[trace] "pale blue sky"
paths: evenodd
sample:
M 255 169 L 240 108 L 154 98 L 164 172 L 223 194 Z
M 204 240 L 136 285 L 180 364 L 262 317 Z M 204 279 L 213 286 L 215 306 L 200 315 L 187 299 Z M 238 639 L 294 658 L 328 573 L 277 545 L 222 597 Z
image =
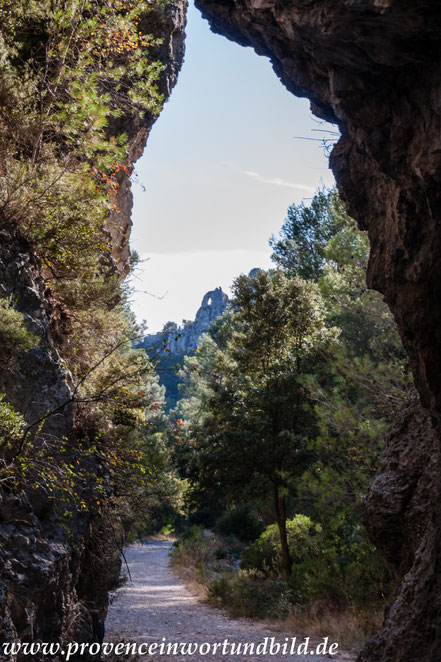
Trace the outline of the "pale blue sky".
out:
M 268 239 L 272 233 L 277 234 L 282 225 L 289 205 L 311 197 L 315 189 L 322 184 L 330 186 L 333 182 L 322 143 L 295 138 L 333 138 L 325 131 L 334 127 L 318 122 L 309 112 L 309 103 L 288 93 L 274 73 L 268 60 L 213 33 L 192 5 L 189 11 L 185 62 L 173 94 L 151 132 L 146 150 L 135 168 L 146 191 L 135 184 L 132 246 L 146 261 L 133 284 L 137 288 L 132 305 L 138 318 L 147 320 L 149 331 L 158 331 L 165 322 L 193 318 L 205 292 L 219 285 L 226 291 L 235 276 L 256 266 L 265 268 L 270 265 Z

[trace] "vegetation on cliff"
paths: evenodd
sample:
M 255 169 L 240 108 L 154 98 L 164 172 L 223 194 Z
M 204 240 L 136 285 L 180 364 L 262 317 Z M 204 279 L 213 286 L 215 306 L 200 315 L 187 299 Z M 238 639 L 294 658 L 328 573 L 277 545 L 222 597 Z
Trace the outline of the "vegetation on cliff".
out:
M 0 626 L 17 638 L 28 633 L 19 606 L 10 609 L 11 597 L 26 590 L 14 568 L 19 562 L 13 540 L 8 540 L 8 521 L 14 517 L 10 504 L 21 504 L 23 525 L 29 520 L 34 528 L 33 543 L 44 551 L 41 563 L 53 566 L 62 549 L 71 574 L 53 577 L 53 598 L 70 606 L 57 614 L 57 625 L 49 622 L 43 610 L 39 571 L 29 564 L 35 587 L 25 600 L 35 612 L 34 635 L 45 641 L 48 636 L 75 637 L 74 626 L 84 637 L 97 636 L 105 612 L 108 586 L 117 577 L 121 546 L 132 519 L 132 505 L 145 508 L 176 493 L 170 466 L 164 462 L 162 435 L 170 426 L 162 414 L 163 396 L 152 362 L 143 350 L 133 349 L 133 341 L 142 335 L 129 309 L 130 284 L 124 278 L 135 265 L 126 260 L 128 237 L 123 230 L 128 222 L 118 204 L 122 184 L 127 190 L 133 169 L 133 142 L 138 151 L 164 102 L 164 90 L 175 81 L 165 78 L 162 44 L 174 29 L 183 31 L 183 26 L 166 20 L 168 3 L 161 0 L 135 2 L 131 0 L 33 1 L 0 0 L 0 231 L 3 244 L 0 253 L 0 486 L 6 529 L 0 531 L 2 566 L 6 569 L 1 578 Z M 53 551 L 44 528 L 50 520 L 60 547 Z
M 72 2 L 1 2 L 1 94 L 2 101 L 0 158 L 1 162 L 0 205 L 3 223 L 16 224 L 42 263 L 42 274 L 51 291 L 55 315 L 61 320 L 54 337 L 69 374 L 73 402 L 77 404 L 77 419 L 86 436 L 92 431 L 100 430 L 99 445 L 109 463 L 113 456 L 119 457 L 120 430 L 135 427 L 145 408 L 151 407 L 150 388 L 152 368 L 144 353 L 131 350 L 131 340 L 139 332 L 127 309 L 127 288 L 122 282 L 115 259 L 108 222 L 111 211 L 116 211 L 115 196 L 119 184 L 116 177 L 119 172 L 130 174 L 132 167 L 127 160 L 128 135 L 116 129 L 123 113 L 124 121 L 159 112 L 163 99 L 158 90 L 157 81 L 163 66 L 152 54 L 160 40 L 140 29 L 147 13 L 156 9 L 153 3 L 90 0 L 79 4 Z M 2 301 L 2 352 L 6 355 L 31 348 L 31 333 L 13 321 L 20 316 L 10 297 Z M 29 431 L 34 433 L 40 428 L 40 421 Z

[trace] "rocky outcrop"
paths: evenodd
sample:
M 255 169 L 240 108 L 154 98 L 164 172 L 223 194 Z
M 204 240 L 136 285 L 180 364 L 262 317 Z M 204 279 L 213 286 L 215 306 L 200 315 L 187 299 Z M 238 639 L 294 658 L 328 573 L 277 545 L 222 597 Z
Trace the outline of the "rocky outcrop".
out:
M 78 627 L 74 633 L 87 639 L 96 635 L 96 626 L 92 624 L 91 611 L 104 611 L 106 604 L 95 604 L 90 611 L 80 600 L 76 588 L 80 574 L 81 556 L 73 547 L 81 547 L 83 537 L 90 524 L 87 517 L 71 521 L 71 539 L 61 525 L 54 520 L 52 506 L 40 492 L 16 494 L 6 486 L 0 493 L 0 643 L 17 639 L 52 641 L 66 635 L 70 623 L 77 613 Z M 21 314 L 25 325 L 35 336 L 35 346 L 27 351 L 19 351 L 7 361 L 3 346 L 0 351 L 3 361 L 0 377 L 0 390 L 25 418 L 28 424 L 37 421 L 47 413 L 60 407 L 59 411 L 48 418 L 40 433 L 41 437 L 75 440 L 74 411 L 70 403 L 72 396 L 71 379 L 52 341 L 51 320 L 53 312 L 48 291 L 40 272 L 41 266 L 26 240 L 3 220 L 1 232 L 0 259 L 0 284 L 2 297 L 11 297 L 15 307 Z M 4 654 L 0 647 L 0 660 L 9 662 L 16 657 Z M 35 660 L 42 659 L 36 654 Z
M 228 297 L 219 287 L 206 293 L 196 314 L 194 321 L 184 321 L 180 327 L 175 322 L 168 322 L 160 333 L 147 335 L 138 346 L 144 347 L 149 354 L 158 361 L 156 368 L 159 375 L 160 384 L 166 388 L 167 409 L 174 408 L 179 396 L 178 390 L 180 379 L 177 368 L 183 364 L 185 356 L 195 351 L 203 333 L 207 332 L 215 320 L 223 314 L 228 302 Z
M 213 29 L 271 59 L 276 73 L 291 93 L 310 98 L 312 111 L 318 116 L 338 125 L 341 135 L 331 154 L 331 164 L 341 193 L 351 214 L 369 234 L 371 249 L 368 284 L 383 293 L 396 319 L 403 342 L 409 354 L 416 385 L 423 405 L 430 412 L 438 441 L 441 424 L 441 305 L 441 186 L 441 80 L 439 69 L 441 46 L 441 10 L 437 0 L 340 0 L 196 0 L 196 4 L 209 20 Z M 431 474 L 424 500 L 420 500 L 426 526 L 415 531 L 418 553 L 412 566 L 404 576 L 395 602 L 389 609 L 383 631 L 361 657 L 364 662 L 435 662 L 441 658 L 441 611 L 439 607 L 439 567 L 441 563 L 441 534 L 437 530 L 440 471 L 431 444 L 418 443 L 414 453 Z M 399 500 L 396 507 L 411 511 L 412 505 Z M 421 633 L 430 634 L 429 641 L 422 647 Z M 388 496 L 393 500 L 395 492 L 391 489 Z M 403 466 L 397 464 L 398 475 Z
M 196 349 L 201 335 L 209 329 L 211 325 L 225 310 L 228 301 L 228 297 L 219 286 L 215 290 L 207 292 L 202 299 L 201 305 L 196 314 L 194 321 L 184 321 L 180 327 L 173 322 L 167 323 L 162 331 L 156 334 L 151 334 L 145 337 L 141 345 L 147 349 L 151 347 L 160 349 L 161 352 L 177 354 L 188 354 Z
M 389 659 L 395 662 L 406 662 L 411 659 L 428 660 L 439 659 L 437 642 L 433 635 L 439 616 L 438 603 L 427 601 L 426 584 L 434 584 L 433 589 L 439 596 L 441 589 L 441 578 L 439 574 L 432 575 L 437 565 L 438 545 L 437 541 L 441 523 L 441 484 L 439 480 L 441 469 L 441 459 L 438 436 L 434 430 L 427 412 L 423 410 L 416 393 L 398 417 L 386 439 L 383 453 L 376 477 L 371 486 L 365 502 L 364 521 L 370 537 L 384 556 L 396 569 L 398 580 L 393 602 L 389 608 L 383 632 L 370 642 L 360 657 L 360 662 Z M 409 656 L 409 651 L 417 648 L 419 657 Z
M 149 112 L 143 120 L 138 114 L 127 112 L 111 124 L 111 130 L 114 135 L 126 134 L 129 139 L 129 147 L 126 162 L 127 170 L 121 169 L 116 175 L 118 186 L 115 198 L 115 209 L 109 219 L 108 228 L 112 238 L 113 255 L 117 268 L 122 275 L 127 275 L 129 270 L 130 254 L 129 240 L 132 226 L 131 214 L 133 202 L 131 187 L 131 178 L 134 164 L 143 152 L 151 129 L 156 118 Z M 187 0 L 177 0 L 165 4 L 163 10 L 152 9 L 143 19 L 140 24 L 143 34 L 150 34 L 162 40 L 162 44 L 151 51 L 152 59 L 160 60 L 163 64 L 164 68 L 158 84 L 158 90 L 167 100 L 175 84 L 183 61 L 185 48 L 185 31 Z
M 18 491 L 9 485 L 2 485 L 0 495 L 0 644 L 12 640 L 54 642 L 67 641 L 88 642 L 100 640 L 107 606 L 107 588 L 118 568 L 119 558 L 109 541 L 110 525 L 91 508 L 86 514 L 76 512 L 75 504 L 67 502 L 63 507 L 70 518 L 67 526 L 59 512 L 55 513 L 54 501 L 37 487 Z M 10 300 L 14 310 L 20 313 L 25 328 L 35 336 L 35 346 L 22 351 L 10 352 L 6 359 L 0 346 L 0 393 L 6 393 L 8 402 L 24 417 L 28 425 L 56 410 L 39 429 L 38 445 L 62 440 L 74 449 L 78 436 L 85 443 L 84 431 L 78 431 L 72 399 L 71 377 L 56 346 L 56 335 L 68 333 L 68 319 L 63 319 L 63 311 L 44 282 L 41 265 L 31 246 L 15 227 L 13 220 L 0 217 L 0 298 Z M 131 197 L 129 175 L 134 162 L 140 156 L 154 120 L 153 115 L 137 121 L 128 113 L 117 118 L 118 125 L 108 127 L 118 135 L 125 131 L 130 139 L 127 160 L 128 172 L 122 174 L 116 200 L 119 211 L 109 220 L 108 230 L 112 237 L 113 256 L 120 273 L 125 275 L 129 258 L 128 237 L 130 230 Z M 175 0 L 160 11 L 151 11 L 144 17 L 140 28 L 147 34 L 152 33 L 164 39 L 155 56 L 162 59 L 164 66 L 160 82 L 161 91 L 168 97 L 183 60 L 186 0 Z M 99 476 L 110 496 L 112 488 L 96 457 L 89 457 L 84 471 Z M 13 662 L 17 657 L 3 654 L 0 646 L 0 661 Z M 38 662 L 49 658 L 36 653 L 31 660 Z M 3 443 L 1 459 L 11 460 Z M 50 656 L 56 662 L 63 657 Z M 32 658 L 19 656 L 17 660 Z
M 35 334 L 36 344 L 32 350 L 25 353 L 17 352 L 12 365 L 8 365 L 3 346 L 0 350 L 0 355 L 4 363 L 3 368 L 0 373 L 0 393 L 6 393 L 10 402 L 25 415 L 27 422 L 31 422 L 68 401 L 72 394 L 70 378 L 52 341 L 52 319 L 54 312 L 49 291 L 46 287 L 40 272 L 41 266 L 39 261 L 32 251 L 28 242 L 9 224 L 4 219 L 0 221 L 0 297 L 9 298 L 14 302 L 14 306 L 21 314 L 27 329 Z M 46 423 L 54 433 L 67 434 L 73 429 L 73 414 L 71 408 L 64 408 Z

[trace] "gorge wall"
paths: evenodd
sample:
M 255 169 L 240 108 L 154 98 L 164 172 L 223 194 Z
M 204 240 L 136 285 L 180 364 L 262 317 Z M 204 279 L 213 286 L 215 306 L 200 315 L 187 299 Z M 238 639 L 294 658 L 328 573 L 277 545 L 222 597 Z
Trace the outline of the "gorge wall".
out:
M 119 552 L 112 551 L 106 541 L 108 534 L 95 508 L 79 514 L 71 504 L 66 505 L 75 513 L 67 525 L 53 514 L 53 505 L 39 489 L 14 490 L 7 481 L 0 489 L 0 641 L 91 642 L 101 639 L 107 606 L 107 589 L 119 566 Z M 40 444 L 65 442 L 73 447 L 84 438 L 84 430 L 78 429 L 75 408 L 71 402 L 74 390 L 72 378 L 63 359 L 61 337 L 65 342 L 69 335 L 69 321 L 62 306 L 45 280 L 41 261 L 31 242 L 24 237 L 15 220 L 2 211 L 0 218 L 0 301 L 9 301 L 16 316 L 35 340 L 35 347 L 8 352 L 3 335 L 4 327 L 0 324 L 1 363 L 0 368 L 0 393 L 30 425 L 58 408 L 58 412 L 48 417 L 40 431 Z M 128 243 L 132 200 L 130 176 L 134 162 L 142 153 L 155 116 L 149 113 L 136 121 L 128 108 L 108 128 L 116 137 L 124 131 L 128 138 L 125 168 L 119 171 L 115 210 L 107 224 L 107 231 L 112 239 L 112 276 L 127 274 L 130 255 Z M 166 99 L 177 79 L 184 54 L 186 0 L 177 0 L 163 8 L 150 11 L 142 17 L 138 34 L 152 34 L 162 39 L 154 55 L 164 66 L 157 86 Z M 101 475 L 109 496 L 113 488 L 97 458 L 90 458 L 84 471 Z M 1 469 L 7 468 L 12 452 L 3 441 L 0 445 Z M 6 662 L 31 658 L 5 654 L 0 649 L 0 660 Z M 34 662 L 49 659 L 40 652 L 31 657 Z M 50 656 L 52 660 L 64 659 L 59 656 Z
M 402 424 L 390 434 L 379 476 L 370 490 L 366 512 L 367 525 L 376 543 L 398 567 L 401 579 L 394 601 L 387 612 L 383 630 L 361 653 L 359 662 L 436 662 L 441 657 L 441 611 L 439 607 L 441 550 L 439 486 L 440 479 L 439 440 L 441 421 L 441 186 L 441 77 L 439 63 L 441 51 L 441 8 L 435 0 L 199 0 L 195 1 L 213 30 L 271 59 L 275 72 L 290 92 L 310 99 L 314 115 L 337 124 L 342 135 L 332 152 L 330 163 L 349 212 L 369 234 L 371 251 L 367 283 L 383 293 L 394 315 L 409 357 L 422 405 L 429 412 L 432 423 L 415 402 L 404 414 Z M 409 543 L 399 535 L 390 540 L 391 514 L 382 509 L 374 519 L 374 505 L 387 501 L 413 537 L 410 551 L 402 548 Z M 418 519 L 419 527 L 410 526 Z

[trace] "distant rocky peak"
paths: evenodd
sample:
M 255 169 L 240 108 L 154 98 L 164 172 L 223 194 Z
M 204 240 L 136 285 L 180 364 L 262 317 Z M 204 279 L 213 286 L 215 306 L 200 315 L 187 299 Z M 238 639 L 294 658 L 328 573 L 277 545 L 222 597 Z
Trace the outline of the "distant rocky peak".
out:
M 262 270 L 262 269 L 257 267 L 252 269 L 251 269 L 248 275 L 248 277 L 253 278 L 257 276 Z
M 201 335 L 207 331 L 215 320 L 223 314 L 229 299 L 227 294 L 223 292 L 222 287 L 218 287 L 213 290 L 206 293 L 202 300 L 201 305 L 196 314 L 194 321 L 184 320 L 180 327 L 175 322 L 169 322 L 164 326 L 162 331 L 156 334 L 146 336 L 142 345 L 148 349 L 150 347 L 160 347 L 162 352 L 174 354 L 188 354 L 196 349 Z
M 201 305 L 196 314 L 194 324 L 200 323 L 205 324 L 208 322 L 207 330 L 210 324 L 222 314 L 228 302 L 228 295 L 224 293 L 221 287 L 219 287 L 214 290 L 207 292 L 202 299 Z

